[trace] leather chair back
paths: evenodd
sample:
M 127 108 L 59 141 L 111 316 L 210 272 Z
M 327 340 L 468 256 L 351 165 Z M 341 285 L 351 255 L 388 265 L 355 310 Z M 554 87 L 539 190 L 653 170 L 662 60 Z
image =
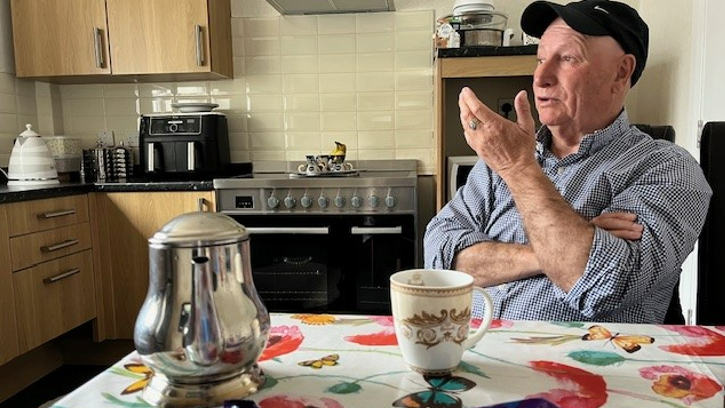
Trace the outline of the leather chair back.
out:
M 703 230 L 700 236 L 698 248 L 698 283 L 697 306 L 697 325 L 725 325 L 725 122 L 707 122 L 703 128 L 701 140 L 700 163 L 704 174 L 713 191 L 708 213 Z

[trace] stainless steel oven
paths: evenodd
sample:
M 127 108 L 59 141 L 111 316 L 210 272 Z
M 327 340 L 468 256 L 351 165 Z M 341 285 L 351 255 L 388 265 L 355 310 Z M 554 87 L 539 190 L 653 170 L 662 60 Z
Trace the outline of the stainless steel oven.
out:
M 388 276 L 397 271 L 417 267 L 417 183 L 416 162 L 411 160 L 379 161 L 355 161 L 353 173 L 304 176 L 297 173 L 299 163 L 271 162 L 254 163 L 252 176 L 213 180 L 217 196 L 217 210 L 233 217 L 250 231 L 251 264 L 256 288 L 268 308 L 273 311 L 301 312 L 390 313 Z

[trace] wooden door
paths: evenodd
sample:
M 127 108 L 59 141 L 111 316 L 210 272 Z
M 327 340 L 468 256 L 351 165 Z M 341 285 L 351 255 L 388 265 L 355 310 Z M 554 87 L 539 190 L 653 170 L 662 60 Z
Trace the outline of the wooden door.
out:
M 11 0 L 13 35 L 15 53 L 16 73 L 18 77 L 33 77 L 110 74 L 111 70 L 108 61 L 108 37 L 107 33 L 105 0 Z
M 98 338 L 132 339 L 136 319 L 147 293 L 149 281 L 149 264 L 148 239 L 164 225 L 177 215 L 198 210 L 198 200 L 202 198 L 206 200 L 206 210 L 214 210 L 214 192 L 138 192 L 94 193 L 92 197 L 92 211 L 94 234 L 94 250 L 97 254 L 96 292 L 101 300 L 103 310 L 99 315 L 102 333 L 98 333 Z
M 0 294 L 0 365 L 1 365 L 17 356 L 19 352 L 16 323 L 14 293 L 10 260 L 8 224 L 6 212 L 6 206 L 0 205 L 0 261 Z
M 209 20 L 206 0 L 107 0 L 109 33 L 111 33 L 111 56 L 114 74 L 148 74 L 171 73 L 210 72 L 209 51 Z

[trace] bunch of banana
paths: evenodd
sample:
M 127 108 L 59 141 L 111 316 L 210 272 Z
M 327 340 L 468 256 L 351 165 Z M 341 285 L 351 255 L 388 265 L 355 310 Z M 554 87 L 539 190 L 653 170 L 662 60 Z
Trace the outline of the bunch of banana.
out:
M 341 156 L 341 161 L 345 161 L 344 160 L 346 153 L 346 145 L 342 143 L 335 141 L 336 146 L 330 154 L 330 156 L 334 157 L 337 156 Z

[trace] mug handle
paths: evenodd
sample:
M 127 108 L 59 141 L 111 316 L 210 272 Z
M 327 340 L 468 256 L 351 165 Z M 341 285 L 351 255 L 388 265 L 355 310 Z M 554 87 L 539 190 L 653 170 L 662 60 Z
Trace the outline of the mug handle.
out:
M 298 171 L 299 173 L 303 173 L 306 172 L 307 166 L 307 164 L 302 164 L 298 166 Z
M 463 349 L 465 350 L 473 347 L 476 343 L 480 341 L 490 326 L 493 316 L 493 303 L 489 294 L 481 287 L 474 286 L 473 290 L 481 293 L 485 301 L 486 305 L 484 312 L 483 320 L 480 326 L 473 334 L 469 336 L 463 344 Z

